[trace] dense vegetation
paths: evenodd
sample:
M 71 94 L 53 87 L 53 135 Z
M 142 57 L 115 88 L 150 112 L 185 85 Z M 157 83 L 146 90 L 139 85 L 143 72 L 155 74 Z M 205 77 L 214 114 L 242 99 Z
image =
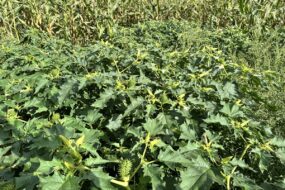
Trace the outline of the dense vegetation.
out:
M 17 1 L 0 1 L 0 28 L 1 32 L 0 49 L 0 190 L 25 189 L 61 190 L 98 189 L 172 189 L 190 190 L 205 189 L 285 189 L 285 134 L 284 129 L 285 93 L 284 86 L 285 40 L 284 15 L 285 7 L 283 1 L 186 1 L 165 0 L 149 1 L 94 1 L 90 0 L 54 1 L 29 1 L 25 4 Z

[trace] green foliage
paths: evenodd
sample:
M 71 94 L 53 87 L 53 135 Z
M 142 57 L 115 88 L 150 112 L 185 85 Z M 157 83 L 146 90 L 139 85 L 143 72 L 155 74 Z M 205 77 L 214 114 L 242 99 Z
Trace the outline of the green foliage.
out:
M 200 157 L 199 157 L 195 160 L 193 160 L 193 164 L 185 171 L 181 172 L 182 183 L 180 185 L 181 189 L 194 189 L 192 190 L 204 189 L 206 190 L 211 188 L 211 185 L 215 182 L 216 182 L 221 185 L 223 180 L 214 168 L 213 170 L 210 165 L 204 160 Z
M 1 187 L 0 186 L 1 190 L 14 190 L 15 189 L 15 185 L 14 184 L 10 182 L 5 182 L 7 183 L 0 183 Z
M 284 139 L 277 136 L 272 127 L 257 114 L 261 104 L 268 104 L 261 93 L 271 89 L 276 77 L 270 72 L 257 70 L 244 63 L 235 61 L 233 52 L 239 57 L 246 48 L 250 49 L 250 38 L 235 28 L 229 28 L 222 33 L 204 30 L 187 22 L 148 22 L 130 27 L 114 27 L 112 35 L 107 33 L 105 38 L 85 46 L 73 45 L 69 42 L 31 29 L 19 43 L 17 40 L 1 41 L 0 60 L 0 175 L 1 183 L 11 183 L 18 189 L 119 189 L 123 187 L 131 189 L 229 189 L 233 188 L 254 189 L 269 187 L 284 188 Z

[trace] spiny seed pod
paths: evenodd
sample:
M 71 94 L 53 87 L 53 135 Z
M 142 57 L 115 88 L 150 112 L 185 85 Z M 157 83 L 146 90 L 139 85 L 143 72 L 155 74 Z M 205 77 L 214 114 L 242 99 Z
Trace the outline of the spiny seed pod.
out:
M 122 180 L 126 182 L 129 181 L 130 175 L 130 173 L 132 169 L 132 162 L 129 160 L 123 160 L 120 164 L 119 173 Z

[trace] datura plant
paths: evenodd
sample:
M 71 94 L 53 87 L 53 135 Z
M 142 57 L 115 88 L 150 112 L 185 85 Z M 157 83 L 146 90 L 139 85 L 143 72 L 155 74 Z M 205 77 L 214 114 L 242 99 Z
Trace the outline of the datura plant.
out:
M 111 37 L 102 31 L 102 38 L 92 44 L 81 46 L 33 30 L 27 31 L 21 42 L 1 40 L 0 49 L 0 182 L 2 190 L 23 189 L 29 190 L 40 189 L 44 190 L 147 189 L 176 189 L 180 190 L 239 189 L 249 190 L 256 189 L 285 189 L 285 140 L 273 133 L 272 126 L 260 119 L 256 113 L 261 105 L 268 105 L 267 101 L 261 94 L 269 90 L 274 82 L 275 72 L 255 70 L 245 62 L 233 60 L 230 53 L 250 46 L 249 40 L 242 32 L 230 28 L 224 33 L 201 29 L 195 25 L 182 22 L 149 22 L 128 27 L 114 27 Z

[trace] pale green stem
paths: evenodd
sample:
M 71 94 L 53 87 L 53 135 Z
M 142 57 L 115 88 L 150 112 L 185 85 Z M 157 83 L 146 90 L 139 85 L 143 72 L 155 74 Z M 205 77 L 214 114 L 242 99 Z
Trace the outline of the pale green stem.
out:
M 235 166 L 232 170 L 230 174 L 226 176 L 227 190 L 231 190 L 230 181 L 232 176 L 237 168 L 237 166 Z M 250 144 L 248 144 L 245 149 L 244 149 L 240 158 L 238 159 L 241 160 L 242 160 L 250 146 L 252 145 Z

